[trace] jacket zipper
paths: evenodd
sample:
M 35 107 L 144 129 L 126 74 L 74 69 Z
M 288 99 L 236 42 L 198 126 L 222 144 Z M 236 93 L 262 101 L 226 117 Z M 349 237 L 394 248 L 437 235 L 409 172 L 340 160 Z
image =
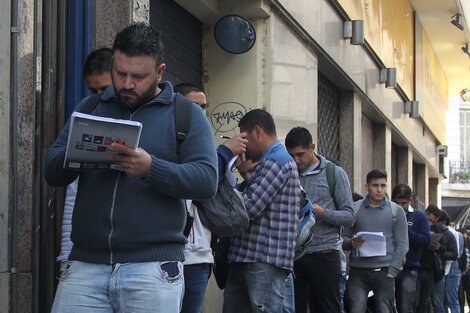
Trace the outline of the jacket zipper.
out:
M 110 218 L 111 228 L 108 238 L 108 244 L 110 251 L 110 264 L 114 264 L 114 257 L 113 248 L 111 242 L 111 240 L 114 229 L 113 219 L 115 202 L 116 198 L 117 190 L 118 185 L 120 176 L 121 176 L 121 172 L 119 172 L 116 181 L 114 188 L 113 194 L 112 203 L 110 214 Z M 134 113 L 130 114 L 129 119 L 131 121 L 135 113 L 143 107 L 147 105 L 148 104 L 145 104 L 137 109 Z

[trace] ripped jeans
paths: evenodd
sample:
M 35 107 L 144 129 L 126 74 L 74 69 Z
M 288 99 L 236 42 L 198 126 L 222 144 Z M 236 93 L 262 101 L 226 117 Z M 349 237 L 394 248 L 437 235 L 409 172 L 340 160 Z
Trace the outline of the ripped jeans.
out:
M 76 261 L 68 261 L 62 268 L 62 272 L 51 312 L 65 313 L 70 312 L 90 313 L 95 312 L 106 313 L 131 312 L 140 313 L 149 312 L 176 313 L 180 312 L 184 289 L 183 267 L 182 262 L 155 262 L 115 264 L 114 266 Z
M 270 313 L 279 313 L 283 311 L 283 302 L 286 283 L 286 279 L 289 274 L 287 270 L 279 268 L 269 264 L 263 263 L 235 263 L 230 265 L 224 296 L 223 313 L 249 313 L 259 313 L 263 312 Z

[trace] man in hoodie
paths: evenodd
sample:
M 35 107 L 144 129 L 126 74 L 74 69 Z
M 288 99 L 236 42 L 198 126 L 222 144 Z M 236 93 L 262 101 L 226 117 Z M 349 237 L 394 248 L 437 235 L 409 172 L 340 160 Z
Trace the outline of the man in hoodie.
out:
M 352 194 L 348 178 L 344 170 L 338 166 L 334 166 L 335 190 L 330 190 L 327 178 L 327 164 L 331 162 L 326 160 L 323 156 L 316 154 L 311 134 L 305 127 L 295 127 L 289 131 L 284 142 L 289 153 L 295 160 L 299 173 L 301 184 L 312 202 L 317 221 L 314 227 L 314 236 L 304 255 L 294 263 L 294 276 L 296 313 L 302 313 L 307 312 L 307 304 L 309 304 L 310 312 L 329 312 L 334 313 L 341 312 L 340 296 L 341 266 L 340 250 L 342 242 L 340 233 L 342 226 L 352 226 L 354 222 L 354 216 Z
M 210 126 L 202 111 L 194 105 L 191 109 L 191 126 L 177 153 L 174 112 L 176 97 L 171 83 L 160 81 L 166 66 L 163 62 L 163 46 L 159 33 L 147 24 L 137 23 L 126 27 L 117 34 L 113 46 L 114 63 L 112 70 L 113 85 L 100 94 L 100 99 L 91 114 L 99 116 L 139 121 L 143 125 L 138 149 L 114 142 L 111 146 L 119 152 L 110 157 L 112 162 L 121 165 L 124 171 L 106 170 L 75 171 L 63 168 L 64 159 L 69 129 L 68 123 L 46 154 L 45 179 L 51 186 L 65 186 L 80 176 L 72 223 L 72 240 L 74 244 L 69 259 L 73 262 L 63 271 L 54 301 L 52 312 L 146 312 L 179 313 L 184 291 L 183 273 L 184 247 L 186 239 L 183 233 L 186 219 L 185 199 L 209 199 L 217 193 L 217 164 L 215 144 Z M 78 106 L 79 111 L 86 102 L 85 98 Z

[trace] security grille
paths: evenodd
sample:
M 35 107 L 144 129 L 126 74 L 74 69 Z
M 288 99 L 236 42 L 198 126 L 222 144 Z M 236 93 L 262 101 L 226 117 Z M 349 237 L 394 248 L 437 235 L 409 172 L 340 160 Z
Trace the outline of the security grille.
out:
M 319 73 L 318 76 L 318 120 L 318 152 L 322 155 L 339 161 L 339 102 L 338 89 L 329 81 L 325 77 Z

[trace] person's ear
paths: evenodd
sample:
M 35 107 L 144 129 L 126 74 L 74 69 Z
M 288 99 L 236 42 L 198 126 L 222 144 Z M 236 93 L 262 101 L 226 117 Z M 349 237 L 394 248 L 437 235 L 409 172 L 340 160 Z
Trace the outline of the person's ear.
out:
M 161 63 L 157 69 L 157 82 L 160 82 L 162 78 L 162 75 L 166 67 L 166 64 L 165 63 Z

